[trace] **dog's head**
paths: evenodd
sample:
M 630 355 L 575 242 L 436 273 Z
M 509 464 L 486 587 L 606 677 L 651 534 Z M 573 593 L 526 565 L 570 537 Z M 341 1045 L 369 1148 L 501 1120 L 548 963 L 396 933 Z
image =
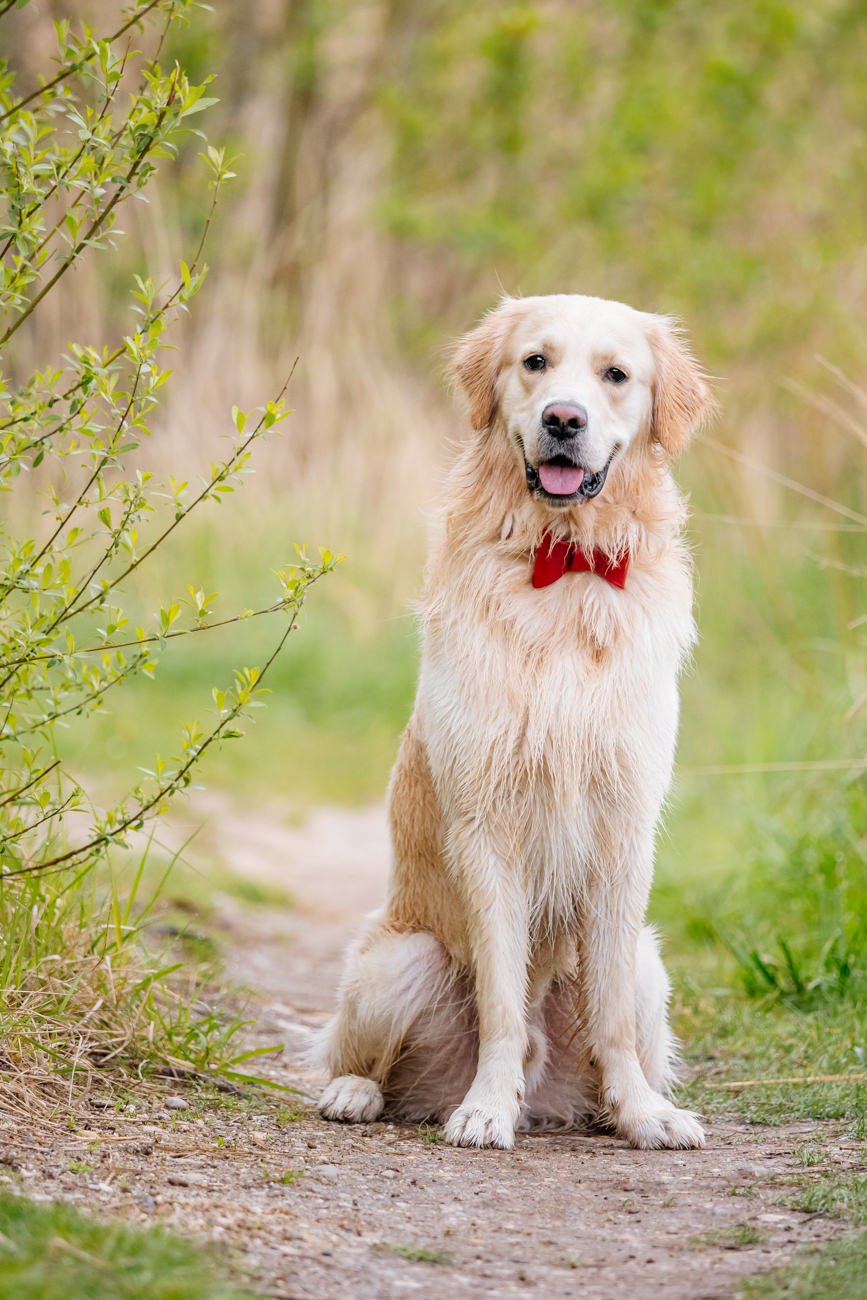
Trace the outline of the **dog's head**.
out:
M 714 403 L 702 373 L 671 319 L 637 311 L 621 303 L 577 295 L 555 295 L 505 300 L 456 345 L 454 372 L 468 395 L 472 425 L 478 430 L 501 428 L 507 436 L 532 495 L 552 509 L 581 505 L 603 492 L 609 471 L 634 448 L 645 451 L 655 446 L 671 456 L 680 453 L 691 434 L 712 411 Z

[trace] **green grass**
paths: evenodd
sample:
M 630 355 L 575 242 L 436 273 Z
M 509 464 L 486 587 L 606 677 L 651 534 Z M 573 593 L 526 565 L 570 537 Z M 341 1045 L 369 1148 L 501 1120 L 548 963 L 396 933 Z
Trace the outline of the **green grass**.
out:
M 754 1225 L 742 1223 L 699 1235 L 691 1239 L 689 1244 L 694 1249 L 720 1248 L 730 1250 L 740 1250 L 764 1241 L 764 1236 Z
M 350 580 L 337 592 L 333 584 L 345 581 L 342 570 L 312 593 L 298 630 L 273 668 L 264 707 L 254 711 L 244 739 L 225 742 L 206 757 L 197 780 L 232 791 L 235 799 L 248 803 L 278 797 L 284 805 L 302 811 L 314 803 L 356 804 L 381 798 L 401 731 L 411 711 L 417 667 L 417 636 L 411 616 L 395 612 L 368 591 L 357 591 Z M 75 768 L 88 767 L 100 776 L 108 794 L 138 767 L 151 768 L 156 754 L 174 754 L 183 722 L 206 717 L 212 708 L 211 686 L 225 684 L 231 664 L 261 664 L 273 632 L 262 619 L 228 630 L 175 643 L 165 654 L 154 679 L 135 679 L 106 701 L 106 711 L 67 733 L 62 747 Z M 353 605 L 360 602 L 365 613 L 354 617 Z
M 804 1168 L 810 1168 L 822 1163 L 825 1157 L 823 1151 L 819 1148 L 808 1144 L 804 1144 L 794 1149 L 793 1153 Z
M 669 948 L 677 989 L 676 1026 L 683 1043 L 689 1082 L 678 1090 L 681 1101 L 713 1117 L 729 1116 L 753 1124 L 778 1124 L 797 1119 L 836 1119 L 846 1121 L 847 1129 L 855 1138 L 867 1135 L 867 1090 L 863 1081 L 825 1083 L 773 1082 L 777 1080 L 825 1074 L 862 1074 L 862 1063 L 858 1054 L 867 1034 L 867 1008 L 843 1001 L 825 1003 L 806 1013 L 783 1002 L 754 1001 L 739 986 L 732 962 L 723 954 Z M 746 1080 L 759 1081 L 736 1091 L 723 1088 L 720 1083 Z
M 730 1114 L 752 1123 L 777 1123 L 796 1118 L 844 1118 L 855 1135 L 862 1135 L 867 1124 L 867 1093 L 863 1081 L 832 1083 L 774 1083 L 792 1077 L 864 1073 L 867 1051 L 867 949 L 863 919 L 867 913 L 867 878 L 863 845 L 856 828 L 867 824 L 867 794 L 863 785 L 826 777 L 821 786 L 793 797 L 791 780 L 782 784 L 775 818 L 764 816 L 753 828 L 752 843 L 741 842 L 738 870 L 676 877 L 664 853 L 651 910 L 663 931 L 677 990 L 678 1026 L 694 1078 L 680 1095 L 690 1104 L 713 1115 Z M 756 1080 L 738 1092 L 720 1088 L 721 1082 Z
M 867 1232 L 857 1236 L 845 1238 L 809 1255 L 785 1268 L 746 1279 L 741 1294 L 745 1300 L 843 1300 L 863 1300 L 867 1293 Z
M 867 1175 L 848 1174 L 822 1180 L 806 1187 L 797 1202 L 797 1208 L 808 1213 L 817 1213 L 844 1218 L 856 1224 L 867 1224 Z
M 205 1248 L 179 1238 L 161 1228 L 139 1230 L 120 1223 L 97 1222 L 64 1203 L 36 1203 L 14 1194 L 0 1194 L 0 1300 L 141 1300 L 242 1300 L 252 1294 L 231 1284 L 212 1244 Z
M 808 784 L 793 776 L 777 777 L 774 803 L 752 815 L 749 826 L 734 826 L 732 860 L 709 870 L 705 861 L 684 870 L 682 850 L 675 837 L 662 844 L 654 904 L 671 912 L 670 921 L 681 943 L 714 942 L 728 950 L 747 994 L 756 998 L 771 996 L 803 1009 L 835 998 L 862 999 L 867 989 L 867 848 L 859 829 L 867 823 L 867 785 L 863 780 L 824 775 Z
M 451 1263 L 451 1256 L 446 1252 L 438 1249 L 412 1245 L 388 1243 L 383 1243 L 384 1247 L 396 1255 L 410 1261 L 440 1265 L 445 1265 Z
M 265 1173 L 265 1181 L 269 1183 L 275 1183 L 288 1186 L 296 1185 L 305 1175 L 306 1171 L 302 1169 L 289 1169 L 279 1174 Z
M 275 1121 L 279 1127 L 283 1128 L 295 1123 L 299 1123 L 317 1113 L 315 1110 L 298 1105 L 292 1106 L 280 1106 L 277 1111 L 274 1117 Z
M 220 1073 L 247 1082 L 247 1055 L 234 1042 L 245 1023 L 242 1014 L 210 1005 L 221 958 L 218 941 L 203 923 L 202 907 L 166 891 L 166 862 L 152 871 L 147 853 L 138 852 L 103 868 L 68 873 L 27 875 L 3 882 L 0 897 L 0 1031 L 3 1042 L 4 1086 L 20 1108 L 37 1113 L 75 1106 L 94 1084 L 103 1095 L 121 1097 L 132 1084 L 173 1072 L 203 1076 Z

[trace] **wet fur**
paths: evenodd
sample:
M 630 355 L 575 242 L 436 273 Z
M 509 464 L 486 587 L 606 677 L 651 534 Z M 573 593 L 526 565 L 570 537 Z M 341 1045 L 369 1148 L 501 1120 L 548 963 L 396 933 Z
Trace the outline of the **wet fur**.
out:
M 423 657 L 416 705 L 393 772 L 389 797 L 394 862 L 387 900 L 349 954 L 336 1014 L 318 1042 L 317 1058 L 331 1078 L 320 1105 L 329 1118 L 365 1121 L 381 1113 L 445 1122 L 447 1140 L 464 1145 L 511 1146 L 516 1126 L 567 1127 L 590 1117 L 605 1120 L 636 1146 L 697 1146 L 703 1139 L 695 1119 L 666 1100 L 673 1080 L 673 1042 L 667 1022 L 668 983 L 654 934 L 644 925 L 656 825 L 670 781 L 677 728 L 677 675 L 694 639 L 690 561 L 681 535 L 685 508 L 667 467 L 712 404 L 703 376 L 669 321 L 596 300 L 554 298 L 504 301 L 455 351 L 454 370 L 467 394 L 475 435 L 452 465 L 422 597 Z M 554 509 L 529 494 L 517 455 L 506 384 L 523 329 L 547 320 L 566 338 L 580 304 L 582 330 L 594 311 L 622 326 L 650 367 L 641 413 L 600 497 L 580 507 Z M 529 585 L 532 556 L 548 526 L 583 546 L 632 555 L 627 587 L 619 592 L 593 574 L 571 575 L 540 591 Z

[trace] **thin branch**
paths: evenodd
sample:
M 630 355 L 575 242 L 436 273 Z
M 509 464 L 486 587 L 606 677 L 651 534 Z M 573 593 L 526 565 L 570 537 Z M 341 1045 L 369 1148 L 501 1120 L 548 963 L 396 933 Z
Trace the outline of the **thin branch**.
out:
M 268 412 L 264 412 L 249 435 L 237 446 L 232 454 L 223 464 L 218 474 L 212 477 L 183 513 L 177 516 L 173 521 L 136 559 L 103 590 L 75 610 L 76 615 L 80 614 L 113 590 L 147 559 L 202 502 L 231 474 L 233 466 L 242 458 L 246 451 L 261 434 Z M 297 356 L 289 374 L 273 404 L 277 405 L 281 402 L 290 384 L 298 363 Z
M 216 742 L 231 723 L 243 712 L 244 704 L 238 703 L 221 718 L 216 726 L 167 782 L 132 813 L 127 815 L 117 826 L 96 836 L 88 843 L 41 862 L 3 873 L 0 880 L 41 871 L 56 870 L 75 860 L 92 855 L 115 840 L 131 827 L 145 820 L 152 811 L 182 787 L 186 776 L 210 746 Z M 305 598 L 302 594 L 296 600 L 294 612 L 277 644 L 259 674 L 255 689 L 260 691 L 262 683 L 294 628 Z M 307 586 L 311 586 L 321 576 L 321 572 L 308 579 Z
M 133 497 L 113 534 L 110 542 L 85 579 L 81 581 L 75 593 L 48 627 L 39 634 L 47 637 L 74 611 L 74 607 L 106 563 L 110 561 L 116 553 L 122 536 L 130 520 L 143 503 Z M 108 463 L 111 455 L 107 455 L 98 466 L 84 492 L 86 494 L 96 477 Z M 125 423 L 134 398 L 134 391 L 121 422 L 121 429 Z M 84 496 L 80 494 L 77 505 L 81 504 Z M 140 367 L 135 382 L 137 386 L 140 373 Z M 67 514 L 67 522 L 73 511 Z
M 66 608 L 42 635 L 48 635 L 65 621 L 82 613 L 109 594 L 149 557 L 213 490 L 228 477 L 248 448 L 261 434 L 267 414 L 266 410 L 250 433 L 237 447 L 186 510 L 180 515 L 121 573 L 102 590 L 76 609 Z M 1 692 L 24 664 L 65 657 L 55 654 L 26 655 L 0 664 L 0 671 L 6 672 L 0 681 Z M 80 653 L 88 653 L 167 639 L 171 635 L 183 635 L 240 620 L 237 616 L 220 622 L 161 636 L 157 635 L 130 642 L 91 647 Z M 37 563 L 82 501 L 83 496 L 107 461 L 104 457 L 86 485 L 33 563 Z M 282 400 L 290 384 L 298 363 L 297 357 L 275 401 L 274 406 Z M 290 598 L 256 613 L 274 612 L 292 602 Z M 121 435 L 123 423 L 132 403 L 133 393 L 127 406 L 127 411 L 119 424 L 115 439 Z M 8 587 L 1 595 L 8 595 L 12 587 Z
M 32 572 L 52 546 L 81 505 L 90 489 L 110 461 L 116 449 L 117 444 L 124 434 L 125 426 L 134 403 L 141 372 L 141 361 L 137 366 L 133 384 L 125 409 L 119 420 L 108 449 L 100 458 L 95 468 L 73 502 L 66 511 L 47 540 L 33 559 L 27 564 L 28 572 Z M 16 583 L 5 587 L 0 593 L 0 604 L 10 594 Z M 48 636 L 62 619 L 58 618 L 43 634 Z M 5 687 L 9 680 L 8 676 L 0 680 L 0 692 Z
M 42 816 L 15 832 L 0 838 L 0 850 L 6 845 L 22 838 L 40 825 L 50 821 L 61 815 L 67 808 L 75 796 L 74 791 L 58 806 L 48 811 Z M 17 874 L 16 871 L 8 874 Z
M 68 162 L 45 193 L 41 195 L 24 213 L 19 214 L 17 228 L 10 233 L 0 253 L 0 260 L 4 259 L 20 231 L 23 223 L 36 213 L 40 207 L 44 207 L 68 177 L 87 149 L 89 142 L 86 138 L 75 154 Z M 67 213 L 73 210 L 82 199 L 86 191 L 80 189 L 74 200 L 64 211 L 63 215 L 50 233 L 39 244 L 31 256 L 38 254 L 46 243 L 61 226 Z M 102 121 L 112 102 L 117 89 L 120 83 L 120 78 L 105 96 L 102 107 L 96 119 L 96 124 Z M 129 51 L 127 48 L 121 67 L 121 75 L 124 70 Z M 113 141 L 114 146 L 119 135 Z
M 17 798 L 42 780 L 59 766 L 61 759 L 56 759 L 55 761 L 32 777 L 28 782 L 14 790 L 6 793 L 0 801 L 0 807 L 4 806 L 12 802 Z
M 65 208 L 53 227 L 44 236 L 31 256 L 35 256 L 41 252 L 63 225 L 67 215 L 75 210 L 86 196 L 88 191 L 82 188 L 69 205 Z M 109 137 L 108 143 L 112 153 L 132 121 L 132 113 L 129 114 Z M 163 27 L 155 54 L 147 62 L 148 68 L 152 68 L 158 57 L 168 29 L 173 19 L 171 10 Z M 134 107 L 145 93 L 146 81 L 144 76 L 139 84 L 139 89 L 131 98 L 131 103 Z M 129 54 L 129 46 L 127 46 L 121 69 L 123 73 Z M 121 80 L 117 81 L 115 88 L 111 91 L 112 97 Z
M 65 68 L 51 80 L 24 97 L 0 115 L 0 124 L 19 111 L 29 103 L 47 93 L 66 80 L 77 73 L 95 57 L 97 51 L 94 49 L 79 61 Z M 151 0 L 148 4 L 131 18 L 112 35 L 102 39 L 110 46 L 132 27 L 138 24 L 152 10 L 166 1 L 164 0 Z M 7 11 L 4 9 L 0 11 L 0 16 Z
M 35 734 L 47 726 L 52 725 L 60 719 L 69 715 L 80 713 L 106 694 L 112 687 L 125 680 L 141 666 L 145 656 L 137 656 L 124 665 L 121 670 L 88 695 L 78 699 L 66 708 L 48 714 L 37 723 L 16 730 L 11 738 L 17 742 L 24 736 Z
M 191 277 L 198 272 L 199 262 L 212 221 L 217 203 L 219 187 L 215 185 L 211 205 L 202 230 L 198 246 L 189 267 Z M 136 336 L 141 336 L 146 332 L 170 310 L 185 287 L 182 279 L 167 299 L 145 322 L 136 332 Z M 14 457 L 21 456 L 43 444 L 61 432 L 72 423 L 74 416 L 66 416 L 55 428 L 17 449 Z M 0 423 L 0 434 L 17 424 L 33 418 L 32 408 L 28 413 L 12 417 Z M 85 378 L 81 377 L 55 400 L 66 402 L 84 386 Z M 100 369 L 107 369 L 126 352 L 126 341 L 108 355 Z M 12 462 L 13 456 L 0 460 L 0 469 Z
M 128 196 L 132 182 L 156 141 L 156 136 L 174 99 L 176 87 L 177 67 L 172 76 L 168 97 L 158 116 L 147 145 L 136 158 L 107 204 L 93 220 L 84 236 L 77 242 L 55 273 L 29 302 L 27 307 L 8 328 L 0 340 L 1 348 L 28 318 L 38 305 L 71 267 L 75 260 L 102 226 L 123 197 Z
M 0 670 L 21 666 L 22 664 L 61 660 L 78 655 L 101 653 L 158 643 L 176 638 L 217 629 L 262 616 L 280 612 L 288 608 L 294 601 L 294 595 L 280 600 L 269 606 L 209 623 L 203 623 L 192 627 L 174 630 L 119 642 L 109 642 L 78 648 L 71 652 L 66 650 L 39 654 L 0 662 Z

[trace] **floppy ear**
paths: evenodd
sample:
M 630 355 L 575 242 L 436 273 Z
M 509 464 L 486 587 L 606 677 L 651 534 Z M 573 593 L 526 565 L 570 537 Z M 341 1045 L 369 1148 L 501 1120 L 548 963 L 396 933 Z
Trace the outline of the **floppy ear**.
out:
M 469 400 L 471 422 L 474 429 L 480 431 L 488 427 L 496 416 L 497 402 L 496 380 L 501 361 L 505 325 L 502 304 L 486 316 L 478 326 L 458 340 L 452 355 L 452 371 L 464 390 Z
M 683 451 L 690 437 L 716 411 L 716 404 L 701 368 L 682 339 L 677 324 L 670 317 L 653 317 L 648 336 L 656 363 L 651 430 L 651 437 L 659 443 L 668 455 L 675 456 Z

